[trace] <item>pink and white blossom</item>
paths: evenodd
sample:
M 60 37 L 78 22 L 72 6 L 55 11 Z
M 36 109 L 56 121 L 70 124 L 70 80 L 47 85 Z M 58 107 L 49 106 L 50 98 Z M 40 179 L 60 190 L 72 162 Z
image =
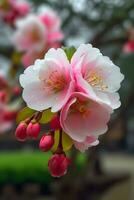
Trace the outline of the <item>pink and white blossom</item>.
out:
M 50 49 L 47 54 L 46 54 L 44 59 L 40 60 L 37 60 L 34 65 L 28 67 L 20 77 L 20 82 L 22 87 L 24 88 L 23 93 L 23 97 L 29 108 L 30 107 L 31 108 L 39 111 L 44 110 L 48 108 L 51 108 L 52 112 L 56 112 L 60 110 L 66 103 L 74 90 L 74 81 L 73 79 L 71 67 L 68 60 L 67 59 L 66 55 L 62 49 Z
M 74 54 L 72 59 L 71 62 L 72 67 L 74 70 L 74 74 L 77 86 L 77 90 L 80 91 L 82 90 L 89 95 L 91 95 L 91 92 L 94 97 L 95 98 L 100 100 L 110 106 L 114 109 L 118 108 L 120 105 L 119 94 L 117 93 L 118 89 L 119 91 L 120 85 L 125 76 L 121 74 L 119 67 L 114 64 L 113 63 L 108 57 L 102 55 L 99 49 L 95 48 L 90 44 L 82 44 L 77 50 Z
M 17 21 L 16 24 L 17 31 L 16 32 L 14 36 L 13 41 L 18 51 L 28 51 L 35 50 L 37 51 L 43 48 L 46 42 L 46 40 L 45 42 L 46 31 L 45 27 L 35 15 L 31 14 L 32 15 L 29 15 L 25 18 Z
M 42 22 L 46 28 L 47 32 L 48 42 L 51 43 L 55 41 L 59 41 L 63 39 L 64 36 L 63 31 L 62 33 L 60 26 L 61 28 L 61 21 L 59 17 L 56 12 L 53 12 L 55 11 L 51 9 L 46 7 L 45 10 L 44 8 L 42 14 L 39 15 L 39 17 Z
M 60 19 L 53 10 L 46 10 L 42 13 L 44 14 L 36 15 L 32 14 L 23 19 L 17 21 L 16 24 L 17 29 L 15 33 L 13 38 L 13 42 L 17 50 L 20 51 L 24 52 L 24 54 L 22 58 L 22 62 L 24 65 L 26 67 L 33 64 L 36 59 L 41 59 L 45 56 L 44 55 L 49 49 L 53 47 L 56 48 L 60 47 L 60 42 L 63 38 L 64 36 L 61 30 L 60 25 L 61 24 Z
M 71 96 L 69 100 L 66 104 L 62 109 L 60 119 L 63 130 L 74 140 L 78 142 L 85 142 L 86 139 L 87 141 L 87 137 L 96 137 L 96 138 L 101 134 L 105 133 L 107 130 L 107 124 L 110 118 L 110 114 L 112 113 L 112 109 L 105 104 L 100 102 L 97 102 L 96 99 L 90 98 L 90 96 L 86 94 L 78 92 L 74 92 Z
M 70 63 L 67 56 L 63 50 L 59 48 L 57 50 L 52 48 L 46 54 L 44 59 L 38 60 L 32 65 L 28 67 L 20 77 L 20 83 L 23 88 L 23 98 L 29 107 L 35 110 L 40 111 L 50 108 L 52 112 L 59 112 L 60 116 L 60 124 L 58 121 L 58 130 L 62 128 L 64 132 L 70 136 L 74 142 L 75 147 L 82 152 L 90 147 L 99 144 L 98 136 L 107 132 L 107 124 L 114 109 L 120 106 L 119 94 L 117 92 L 123 79 L 123 76 L 117 66 L 113 64 L 109 58 L 102 55 L 98 49 L 94 48 L 90 45 L 86 45 L 82 44 L 76 51 L 72 57 Z M 50 121 L 50 127 L 55 130 L 52 126 Z

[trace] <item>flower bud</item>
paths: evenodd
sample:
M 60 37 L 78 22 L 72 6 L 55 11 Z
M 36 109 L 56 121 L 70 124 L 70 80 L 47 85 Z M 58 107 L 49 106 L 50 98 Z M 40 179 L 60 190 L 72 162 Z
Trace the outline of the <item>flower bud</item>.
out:
M 27 137 L 26 131 L 27 129 L 27 124 L 23 122 L 21 122 L 18 126 L 15 133 L 16 138 L 20 141 L 25 141 Z
M 70 163 L 70 159 L 69 159 L 63 154 L 54 154 L 50 159 L 48 163 L 48 167 L 50 172 L 53 177 L 59 177 L 65 175 L 67 171 L 67 169 Z
M 45 152 L 51 149 L 54 143 L 54 137 L 51 135 L 44 135 L 41 139 L 39 144 L 39 148 L 43 151 Z
M 40 127 L 39 123 L 34 123 L 30 122 L 27 128 L 27 136 L 31 138 L 36 139 L 38 136 L 40 131 Z
M 61 129 L 60 121 L 59 116 L 58 117 L 57 115 L 53 117 L 50 123 L 50 126 L 52 130 L 56 130 Z

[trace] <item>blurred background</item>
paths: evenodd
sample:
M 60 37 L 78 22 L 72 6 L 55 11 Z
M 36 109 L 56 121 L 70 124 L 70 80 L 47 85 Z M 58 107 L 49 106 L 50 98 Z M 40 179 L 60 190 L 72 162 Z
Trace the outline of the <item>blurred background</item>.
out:
M 70 152 L 73 162 L 72 167 L 67 175 L 59 179 L 53 178 L 49 175 L 47 165 L 49 154 L 38 151 L 38 141 L 30 141 L 23 143 L 18 142 L 14 135 L 16 124 L 16 117 L 17 113 L 24 105 L 21 96 L 21 90 L 18 80 L 19 74 L 24 71 L 24 66 L 21 60 L 22 52 L 18 52 L 12 42 L 12 37 L 16 29 L 14 22 L 17 19 L 13 16 L 5 16 L 1 11 L 6 6 L 6 12 L 9 8 L 2 3 L 8 0 L 0 0 L 0 195 L 0 200 L 25 200 L 82 200 L 116 200 L 120 199 L 125 200 L 134 200 L 134 1 L 132 0 L 52 0 L 29 0 L 31 12 L 35 14 L 43 13 L 43 9 L 48 8 L 56 12 L 61 21 L 61 29 L 64 35 L 63 40 L 57 45 L 66 46 L 73 46 L 77 47 L 82 43 L 90 43 L 101 50 L 103 54 L 108 56 L 120 67 L 121 71 L 125 76 L 120 92 L 122 104 L 120 108 L 115 111 L 109 123 L 109 130 L 105 135 L 101 136 L 101 140 L 99 145 L 90 149 L 83 154 L 75 151 Z M 24 18 L 27 16 L 20 16 Z

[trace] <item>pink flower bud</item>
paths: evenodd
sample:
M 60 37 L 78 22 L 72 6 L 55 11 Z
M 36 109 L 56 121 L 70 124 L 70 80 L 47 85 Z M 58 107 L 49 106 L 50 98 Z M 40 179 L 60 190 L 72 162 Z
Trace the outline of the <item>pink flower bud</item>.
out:
M 51 149 L 54 143 L 54 137 L 51 135 L 44 135 L 41 139 L 39 144 L 39 148 L 43 151 L 45 152 Z
M 27 124 L 23 122 L 21 122 L 18 126 L 15 133 L 16 138 L 20 141 L 25 141 L 27 137 L 26 131 L 27 129 Z
M 52 130 L 56 130 L 61 129 L 60 121 L 59 116 L 58 117 L 57 115 L 53 117 L 50 123 L 50 126 Z
M 40 127 L 39 123 L 31 123 L 33 122 L 29 123 L 28 127 L 27 128 L 27 136 L 31 138 L 36 139 L 38 136 L 40 131 Z
M 59 177 L 65 175 L 67 171 L 67 169 L 70 163 L 70 159 L 68 158 L 63 154 L 54 154 L 50 159 L 48 163 L 48 167 L 50 172 L 53 177 Z

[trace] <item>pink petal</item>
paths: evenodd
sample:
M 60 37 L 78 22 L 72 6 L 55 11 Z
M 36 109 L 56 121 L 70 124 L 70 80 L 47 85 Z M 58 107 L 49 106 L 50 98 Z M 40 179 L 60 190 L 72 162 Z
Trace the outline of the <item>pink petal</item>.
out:
M 83 152 L 89 148 L 90 147 L 95 146 L 99 144 L 99 142 L 97 138 L 93 136 L 87 136 L 85 140 L 86 141 L 80 142 L 78 142 L 74 141 L 75 147 L 77 149 L 82 152 Z
M 90 99 L 87 95 L 80 93 L 74 93 L 71 97 L 69 102 L 65 105 L 61 112 L 61 124 L 65 132 L 73 139 L 79 142 L 81 142 L 89 135 L 95 134 L 96 136 L 103 133 L 107 130 L 107 122 L 109 121 L 110 117 L 111 110 L 104 105 L 97 102 L 92 99 Z M 75 102 L 77 98 L 79 98 L 85 101 L 89 101 L 89 105 L 87 108 L 87 112 L 85 117 L 79 112 L 72 112 L 70 109 L 71 105 Z
M 59 31 L 60 32 L 56 31 L 58 32 L 53 32 L 48 34 L 48 41 L 51 42 L 59 40 L 62 40 L 64 36 L 64 34 L 63 33 Z

